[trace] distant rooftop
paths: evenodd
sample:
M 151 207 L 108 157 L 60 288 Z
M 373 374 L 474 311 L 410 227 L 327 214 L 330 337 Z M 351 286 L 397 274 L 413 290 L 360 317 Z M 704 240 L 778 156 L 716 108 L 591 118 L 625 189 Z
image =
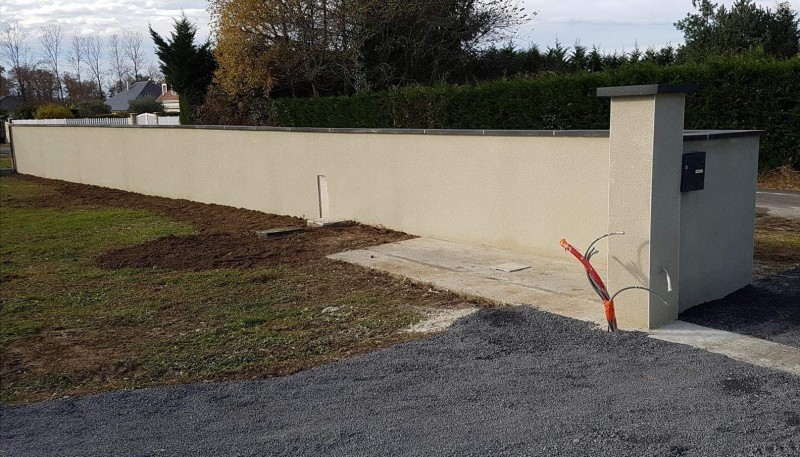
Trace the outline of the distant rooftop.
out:
M 22 103 L 17 97 L 10 95 L 0 96 L 0 109 L 8 110 L 12 110 L 18 107 Z
M 162 92 L 161 87 L 151 81 L 137 81 L 129 89 L 118 93 L 112 97 L 108 99 L 106 103 L 111 107 L 111 111 L 127 111 L 129 107 L 129 102 L 137 98 L 148 97 L 158 98 Z

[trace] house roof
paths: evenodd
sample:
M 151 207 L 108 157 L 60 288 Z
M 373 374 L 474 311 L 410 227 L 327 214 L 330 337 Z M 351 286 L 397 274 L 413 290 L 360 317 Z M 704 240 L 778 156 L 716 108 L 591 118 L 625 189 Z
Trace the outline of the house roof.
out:
M 7 110 L 12 110 L 18 107 L 22 103 L 17 97 L 9 95 L 0 96 L 0 109 Z
M 178 102 L 179 100 L 179 96 L 178 94 L 173 92 L 174 91 L 167 91 L 158 97 L 156 100 L 163 103 L 170 102 Z
M 134 83 L 129 89 L 118 93 L 105 102 L 111 107 L 111 111 L 127 111 L 129 107 L 129 102 L 135 98 L 149 97 L 158 98 L 161 94 L 161 88 L 156 84 L 151 81 L 140 81 Z

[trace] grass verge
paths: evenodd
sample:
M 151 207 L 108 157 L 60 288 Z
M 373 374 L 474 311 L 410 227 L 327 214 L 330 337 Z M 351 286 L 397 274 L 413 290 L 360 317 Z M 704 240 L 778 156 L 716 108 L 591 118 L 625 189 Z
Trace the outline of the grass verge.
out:
M 761 214 L 757 214 L 755 232 L 755 275 L 762 277 L 769 276 L 795 267 L 800 266 L 800 221 L 792 220 Z
M 296 224 L 296 220 L 230 208 L 157 198 L 21 176 L 0 178 L 0 380 L 0 402 L 17 404 L 111 390 L 202 381 L 262 378 L 290 373 L 418 337 L 400 330 L 421 319 L 416 306 L 435 307 L 481 306 L 450 293 L 434 293 L 425 287 L 324 258 L 332 251 L 398 237 L 396 233 L 357 226 L 343 231 L 306 231 L 294 239 L 267 240 L 254 237 L 252 227 L 268 228 Z M 203 249 L 214 249 L 213 241 L 233 232 L 250 249 L 227 257 L 228 246 L 218 253 L 225 268 L 216 268 L 214 263 L 158 262 L 178 253 L 146 251 L 158 240 L 206 240 Z M 112 268 L 101 266 L 97 258 L 124 251 L 126 256 Z M 258 263 L 236 267 L 249 258 L 260 259 Z M 129 258 L 140 247 L 144 253 L 133 262 Z

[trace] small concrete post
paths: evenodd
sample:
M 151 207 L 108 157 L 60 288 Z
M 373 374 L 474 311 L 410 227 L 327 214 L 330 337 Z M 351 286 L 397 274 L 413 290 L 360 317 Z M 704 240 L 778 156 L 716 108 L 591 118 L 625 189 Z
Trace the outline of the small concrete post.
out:
M 598 88 L 597 96 L 611 98 L 609 181 L 609 231 L 625 231 L 624 235 L 610 237 L 608 252 L 608 288 L 611 294 L 626 286 L 643 286 L 654 290 L 668 301 L 668 306 L 657 296 L 646 291 L 636 290 L 626 292 L 615 298 L 616 312 L 620 326 L 630 328 L 651 329 L 677 319 L 679 294 L 680 208 L 680 184 L 683 138 L 685 94 L 697 91 L 695 86 L 671 85 L 646 85 Z M 669 272 L 671 288 L 669 292 L 666 272 Z
M 137 116 L 135 113 L 131 113 L 130 115 L 129 113 L 129 125 L 137 125 Z

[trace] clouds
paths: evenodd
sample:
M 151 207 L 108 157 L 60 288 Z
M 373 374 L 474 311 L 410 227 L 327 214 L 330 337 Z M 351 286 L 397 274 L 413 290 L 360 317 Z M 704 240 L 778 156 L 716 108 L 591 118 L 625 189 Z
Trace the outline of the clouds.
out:
M 597 44 L 604 50 L 630 50 L 637 42 L 642 49 L 651 46 L 659 47 L 668 43 L 681 44 L 683 36 L 674 28 L 673 23 L 683 18 L 693 9 L 691 0 L 520 0 L 528 12 L 538 12 L 531 23 L 520 27 L 515 42 L 522 47 L 532 42 L 550 46 L 558 39 L 567 46 L 579 39 L 583 45 Z M 0 17 L 6 20 L 17 20 L 29 31 L 36 32 L 41 25 L 60 23 L 67 35 L 80 34 L 107 36 L 129 28 L 146 34 L 148 23 L 159 33 L 166 34 L 172 30 L 172 19 L 180 15 L 182 10 L 198 27 L 198 37 L 202 39 L 210 35 L 210 18 L 206 8 L 207 0 L 0 0 Z M 759 5 L 775 8 L 775 1 L 757 1 Z M 800 0 L 793 0 L 789 2 L 795 10 L 800 9 Z M 735 0 L 714 0 L 718 3 L 731 5 Z
M 597 45 L 602 49 L 607 51 L 632 49 L 636 43 L 643 49 L 650 46 L 659 47 L 669 44 L 677 45 L 683 42 L 683 35 L 673 27 L 674 22 L 683 19 L 689 12 L 694 11 L 691 0 L 524 0 L 522 3 L 529 12 L 534 11 L 539 12 L 532 22 L 520 28 L 518 43 L 522 45 L 532 42 L 550 46 L 558 39 L 567 46 L 578 40 L 584 45 Z M 774 9 L 776 1 L 755 1 L 761 6 L 769 7 Z M 791 0 L 790 4 L 794 10 L 800 9 L 800 0 Z M 735 0 L 714 0 L 717 4 L 732 5 Z
M 184 12 L 188 18 L 197 24 L 200 38 L 209 36 L 209 15 L 205 8 L 206 2 L 202 0 L 175 1 L 171 0 L 0 0 L 0 17 L 6 20 L 17 20 L 23 28 L 35 33 L 40 26 L 51 24 L 60 24 L 67 35 L 79 34 L 107 36 L 120 33 L 125 29 L 132 29 L 145 33 L 149 24 L 160 33 L 168 33 L 172 27 L 172 19 Z

